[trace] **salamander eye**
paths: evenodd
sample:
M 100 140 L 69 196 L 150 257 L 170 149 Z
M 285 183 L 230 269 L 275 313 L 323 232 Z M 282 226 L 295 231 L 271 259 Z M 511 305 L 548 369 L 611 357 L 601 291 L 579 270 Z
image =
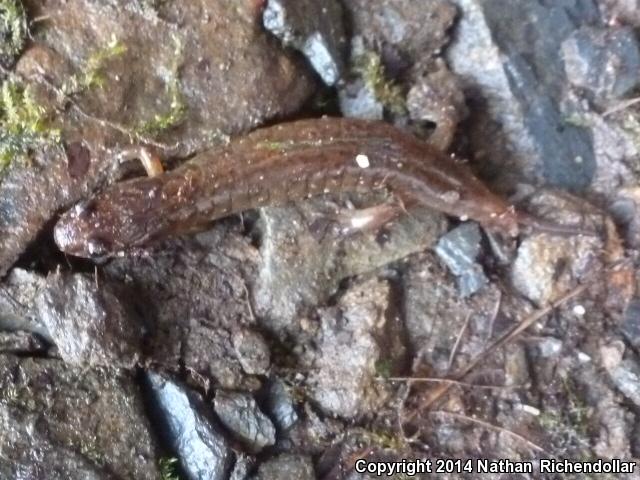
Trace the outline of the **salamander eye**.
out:
M 110 244 L 103 240 L 96 238 L 92 238 L 87 241 L 87 251 L 91 257 L 102 257 L 110 253 Z
M 95 202 L 91 200 L 87 200 L 79 203 L 74 207 L 74 213 L 77 218 L 88 218 L 95 210 Z

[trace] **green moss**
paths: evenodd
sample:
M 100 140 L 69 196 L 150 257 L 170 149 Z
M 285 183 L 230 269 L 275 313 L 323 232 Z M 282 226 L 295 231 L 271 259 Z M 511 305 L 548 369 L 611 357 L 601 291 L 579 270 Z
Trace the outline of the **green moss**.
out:
M 127 52 L 127 47 L 114 37 L 109 44 L 90 55 L 80 72 L 70 77 L 63 85 L 62 91 L 67 95 L 72 95 L 96 88 L 102 88 L 106 82 L 106 78 L 104 73 L 105 68 L 109 61 L 122 55 Z
M 181 480 L 177 472 L 178 464 L 178 459 L 173 457 L 169 458 L 165 457 L 159 460 L 160 480 Z
M 376 52 L 368 51 L 357 57 L 354 63 L 354 69 L 355 73 L 361 76 L 367 86 L 374 94 L 376 98 L 387 110 L 396 115 L 405 115 L 407 111 L 406 103 L 406 99 L 401 87 L 387 78 L 386 72 L 380 56 Z
M 26 158 L 29 152 L 37 148 L 60 143 L 60 134 L 59 130 L 52 128 L 48 121 L 45 109 L 35 101 L 29 88 L 15 81 L 4 81 L 0 88 L 0 170 L 4 169 L 10 162 L 17 158 Z
M 27 18 L 23 6 L 19 0 L 0 0 L 0 63 L 7 65 L 11 63 L 16 56 L 20 54 L 24 46 L 28 33 Z
M 170 70 L 170 75 L 166 83 L 166 91 L 170 105 L 168 110 L 162 113 L 157 114 L 151 119 L 140 122 L 134 131 L 141 135 L 145 135 L 156 136 L 165 131 L 175 127 L 182 123 L 186 117 L 187 107 L 184 101 L 180 85 L 179 76 L 179 71 L 181 63 L 183 47 L 182 43 L 178 37 L 174 37 L 173 41 L 175 46 L 173 63 Z

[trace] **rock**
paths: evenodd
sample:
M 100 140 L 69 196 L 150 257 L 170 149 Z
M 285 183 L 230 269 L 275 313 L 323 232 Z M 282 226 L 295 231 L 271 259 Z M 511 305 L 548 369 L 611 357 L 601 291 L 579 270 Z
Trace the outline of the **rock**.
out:
M 28 332 L 12 332 L 0 331 L 0 355 L 4 355 L 9 354 L 27 356 L 44 356 L 49 347 L 40 337 Z
M 465 364 L 465 360 L 476 356 L 484 350 L 487 339 L 492 333 L 492 324 L 495 314 L 495 305 L 502 300 L 497 286 L 489 285 L 471 298 L 462 298 L 451 278 L 432 252 L 412 257 L 402 278 L 402 285 L 404 293 L 402 309 L 405 313 L 405 323 L 407 331 L 407 337 L 415 354 L 414 364 L 424 364 L 430 373 L 437 376 L 445 376 L 450 373 L 452 367 Z M 455 347 L 458 342 L 456 360 L 451 366 L 451 353 Z M 460 342 L 458 339 L 460 335 L 464 335 Z
M 623 334 L 633 347 L 640 348 L 640 298 L 634 297 L 628 304 L 624 314 L 624 320 L 621 329 Z
M 254 462 L 252 458 L 242 454 L 238 454 L 231 474 L 229 480 L 250 480 L 250 472 L 253 466 Z
M 465 102 L 465 97 L 458 78 L 450 72 L 445 63 L 441 61 L 436 63 L 438 67 L 433 71 L 419 77 L 409 91 L 407 98 L 407 108 L 411 119 L 415 122 L 429 122 L 435 124 L 435 129 L 429 138 L 429 143 L 443 151 L 448 151 L 453 141 L 458 125 L 468 114 Z
M 285 431 L 292 427 L 299 419 L 298 415 L 295 409 L 293 399 L 287 387 L 281 379 L 273 378 L 269 383 L 267 389 L 266 409 L 269 415 L 273 420 L 277 428 L 282 431 Z
M 108 472 L 118 472 L 119 477 L 146 480 L 157 480 L 160 475 L 156 464 L 160 453 L 146 416 L 144 402 L 132 375 L 124 372 L 70 368 L 59 361 L 38 360 L 0 355 L 0 472 L 2 478 L 62 480 L 109 480 L 114 477 Z
M 34 304 L 37 296 L 45 284 L 45 279 L 40 275 L 15 267 L 2 282 L 2 288 L 0 288 L 0 329 L 12 331 L 21 330 L 37 334 L 46 340 L 51 341 L 48 331 L 39 320 Z
M 447 32 L 454 22 L 456 15 L 456 9 L 452 3 L 446 0 L 434 0 L 418 3 L 411 0 L 384 0 L 373 2 L 366 0 L 345 0 L 344 4 L 352 19 L 354 34 L 362 36 L 367 46 L 382 46 L 383 62 L 387 65 L 406 65 L 438 53 L 448 40 Z
M 262 335 L 255 331 L 247 329 L 243 329 L 234 334 L 232 340 L 237 357 L 245 373 L 252 375 L 262 375 L 266 374 L 270 366 L 270 352 L 268 344 Z
M 357 78 L 352 80 L 347 80 L 341 87 L 338 92 L 340 108 L 342 115 L 346 117 L 373 120 L 382 120 L 384 116 L 384 106 L 376 96 L 374 91 L 370 88 L 362 78 Z
M 325 413 L 345 418 L 353 418 L 360 414 L 372 411 L 383 399 L 382 391 L 376 391 L 376 363 L 381 354 L 379 345 L 374 335 L 380 331 L 386 322 L 385 314 L 389 304 L 389 284 L 374 279 L 353 287 L 342 296 L 338 304 L 338 309 L 326 309 L 321 312 L 321 331 L 317 340 L 318 350 L 309 382 L 312 386 L 310 395 Z
M 169 443 L 179 459 L 182 469 L 189 480 L 227 480 L 233 461 L 233 454 L 220 428 L 211 418 L 211 411 L 195 393 L 187 391 L 186 388 L 154 372 L 149 372 L 147 376 L 159 415 L 158 419 L 162 424 L 163 429 Z
M 285 45 L 293 47 L 303 53 L 319 76 L 327 85 L 332 86 L 338 82 L 344 73 L 344 57 L 347 43 L 345 29 L 343 23 L 343 13 L 340 3 L 335 0 L 328 0 L 321 2 L 310 0 L 267 0 L 263 15 L 264 27 L 281 40 Z
M 316 480 L 313 466 L 310 457 L 284 453 L 270 459 L 260 465 L 257 475 L 253 477 L 253 480 L 288 480 L 292 479 L 301 480 Z
M 562 51 L 567 79 L 575 86 L 588 90 L 598 103 L 623 97 L 636 88 L 640 82 L 637 73 L 640 69 L 640 50 L 637 39 L 633 30 L 627 27 L 611 28 L 598 28 L 585 26 L 576 31 L 562 43 Z
M 634 26 L 640 26 L 640 0 L 603 0 L 603 6 L 609 7 L 612 18 L 612 22 L 620 22 Z
M 133 367 L 140 358 L 142 340 L 145 329 L 142 321 L 130 306 L 123 303 L 108 283 L 97 284 L 95 278 L 81 274 L 72 275 L 56 273 L 46 278 L 46 286 L 42 289 L 35 302 L 37 313 L 42 323 L 47 329 L 63 360 L 70 364 L 90 366 L 114 366 Z
M 14 162 L 4 171 L 0 191 L 0 276 L 4 273 L 51 218 L 60 210 L 116 180 L 121 173 L 117 158 L 123 147 L 135 143 L 155 144 L 164 156 L 184 157 L 222 142 L 227 136 L 241 133 L 271 118 L 284 116 L 297 110 L 312 93 L 313 83 L 302 67 L 287 53 L 274 47 L 258 21 L 261 14 L 258 2 L 227 3 L 196 0 L 173 2 L 130 2 L 126 0 L 55 0 L 43 2 L 29 0 L 26 6 L 33 18 L 56 18 L 54 22 L 40 22 L 33 33 L 33 45 L 21 57 L 16 68 L 34 90 L 35 100 L 52 119 L 67 147 L 75 146 L 68 157 L 58 143 L 35 149 L 28 162 Z M 70 105 L 42 82 L 43 78 L 55 86 L 74 90 L 89 71 L 90 59 L 106 56 L 96 74 L 100 86 L 82 87 L 72 96 L 76 105 Z M 88 162 L 85 175 L 79 175 L 76 159 L 78 150 Z M 133 8 L 147 3 L 147 8 Z
M 558 356 L 562 349 L 563 344 L 561 340 L 555 338 L 549 337 L 539 339 L 536 345 L 538 351 L 538 355 L 543 358 L 553 358 Z
M 562 42 L 583 25 L 599 24 L 600 20 L 597 6 L 594 0 L 579 0 L 564 2 L 546 2 L 542 0 L 515 0 L 510 2 L 475 0 L 454 0 L 461 13 L 452 45 L 446 50 L 451 71 L 460 76 L 473 108 L 474 115 L 468 131 L 473 150 L 482 153 L 483 160 L 487 161 L 486 169 L 493 174 L 502 174 L 504 178 L 496 179 L 495 185 L 513 185 L 514 180 L 525 179 L 531 183 L 541 182 L 568 189 L 581 190 L 589 186 L 596 171 L 596 161 L 591 134 L 585 127 L 565 121 L 580 107 L 567 96 L 564 69 L 561 53 Z M 520 28 L 525 24 L 532 28 Z
M 242 393 L 234 393 L 218 390 L 214 399 L 214 409 L 224 426 L 230 431 L 253 453 L 258 453 L 264 448 L 275 444 L 275 428 L 267 416 L 261 412 L 255 400 L 251 395 Z
M 439 239 L 435 252 L 457 278 L 458 288 L 462 297 L 471 295 L 487 284 L 488 280 L 481 267 L 476 260 L 480 253 L 481 249 L 480 243 L 482 239 L 479 227 L 476 223 L 463 223 Z
M 623 359 L 625 347 L 621 341 L 617 341 L 602 346 L 600 350 L 602 363 L 614 384 L 626 398 L 633 402 L 636 406 L 640 406 L 640 369 L 637 360 Z
M 586 278 L 596 269 L 603 266 L 603 260 L 601 253 L 604 247 L 602 239 L 594 235 L 580 235 L 562 236 L 550 233 L 535 233 L 521 241 L 516 258 L 511 267 L 511 281 L 517 290 L 532 301 L 541 306 L 555 300 L 575 286 L 575 282 Z M 525 210 L 554 224 L 579 226 L 596 232 L 594 226 L 602 223 L 602 218 L 595 209 L 591 208 L 581 200 L 548 192 L 541 192 L 538 196 L 534 197 Z
M 149 357 L 163 365 L 183 365 L 206 383 L 206 379 L 214 379 L 224 388 L 234 389 L 242 387 L 245 375 L 234 339 L 236 332 L 251 329 L 255 322 L 247 296 L 247 287 L 243 277 L 254 277 L 258 260 L 256 250 L 249 244 L 249 240 L 238 232 L 240 225 L 222 221 L 207 232 L 194 236 L 170 240 L 159 246 L 147 258 L 129 257 L 115 259 L 104 268 L 108 280 L 127 285 L 147 306 L 147 314 L 151 323 L 148 347 Z
M 298 328 L 293 319 L 306 307 L 321 304 L 335 292 L 342 279 L 367 272 L 433 245 L 438 237 L 444 230 L 444 216 L 427 209 L 412 210 L 410 215 L 402 216 L 388 226 L 388 232 L 376 235 L 370 232 L 362 232 L 347 236 L 330 230 L 320 235 L 313 232 L 313 225 L 320 219 L 327 218 L 327 200 L 318 199 L 300 203 L 294 207 L 270 208 L 260 209 L 262 234 L 261 251 L 262 261 L 253 293 L 256 310 L 266 328 L 279 335 L 296 334 Z

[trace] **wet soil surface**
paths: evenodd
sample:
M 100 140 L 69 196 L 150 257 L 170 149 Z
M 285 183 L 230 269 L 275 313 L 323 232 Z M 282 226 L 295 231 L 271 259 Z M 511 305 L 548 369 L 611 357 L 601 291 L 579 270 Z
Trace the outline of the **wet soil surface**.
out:
M 552 460 L 640 462 L 640 306 L 638 266 L 640 241 L 640 51 L 637 2 L 625 0 L 510 1 L 286 0 L 0 0 L 0 372 L 0 478 L 27 480 L 86 479 L 354 479 L 380 478 L 354 468 L 358 459 L 389 464 L 403 460 L 463 460 L 453 471 L 418 475 L 400 471 L 388 478 L 478 478 L 477 459 L 507 460 L 533 466 L 533 473 L 491 472 L 480 478 L 640 478 L 640 468 L 608 474 L 539 474 L 542 463 Z M 135 162 L 120 161 L 133 149 L 144 145 L 170 169 L 263 125 L 323 114 L 386 121 L 465 162 L 494 190 L 537 222 L 512 240 L 429 209 L 409 208 L 383 227 L 344 232 L 339 219 L 389 200 L 377 194 L 332 194 L 213 221 L 207 230 L 158 242 L 147 249 L 104 261 L 90 261 L 62 254 L 51 235 L 59 214 L 120 180 L 145 174 Z

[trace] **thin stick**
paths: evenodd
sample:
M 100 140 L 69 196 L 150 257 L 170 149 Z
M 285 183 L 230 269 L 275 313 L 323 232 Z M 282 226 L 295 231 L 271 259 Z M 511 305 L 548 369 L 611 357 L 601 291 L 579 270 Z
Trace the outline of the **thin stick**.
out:
M 390 381 L 410 383 L 442 383 L 455 385 L 463 387 L 483 389 L 508 390 L 512 390 L 528 388 L 528 385 L 511 386 L 503 385 L 486 385 L 476 384 L 443 378 L 427 377 L 376 377 L 376 380 L 381 381 Z
M 537 311 L 521 322 L 506 331 L 487 348 L 474 359 L 462 370 L 452 377 L 455 381 L 463 381 L 477 366 L 498 349 L 510 342 L 539 320 L 550 313 L 557 308 L 583 292 L 591 284 L 584 284 L 575 288 L 548 306 Z M 427 399 L 423 404 L 422 408 L 428 408 L 445 395 L 450 389 L 453 384 L 444 384 L 435 390 Z M 415 412 L 411 417 L 415 417 Z
M 636 104 L 640 103 L 640 97 L 637 97 L 629 99 L 620 102 L 604 112 L 601 117 L 606 117 L 618 112 L 626 109 Z
M 478 424 L 483 427 L 500 433 L 504 433 L 513 438 L 527 445 L 531 449 L 551 457 L 553 456 L 541 447 L 525 437 L 515 432 L 479 419 L 470 417 L 457 413 L 439 410 L 440 411 L 433 411 L 429 412 L 429 415 L 440 416 L 444 416 L 470 423 Z
M 463 336 L 468 327 L 470 321 L 471 315 L 470 311 L 466 316 L 466 317 L 462 326 L 457 336 L 456 340 L 450 353 L 448 363 L 447 370 L 448 372 L 451 368 L 456 355 Z

